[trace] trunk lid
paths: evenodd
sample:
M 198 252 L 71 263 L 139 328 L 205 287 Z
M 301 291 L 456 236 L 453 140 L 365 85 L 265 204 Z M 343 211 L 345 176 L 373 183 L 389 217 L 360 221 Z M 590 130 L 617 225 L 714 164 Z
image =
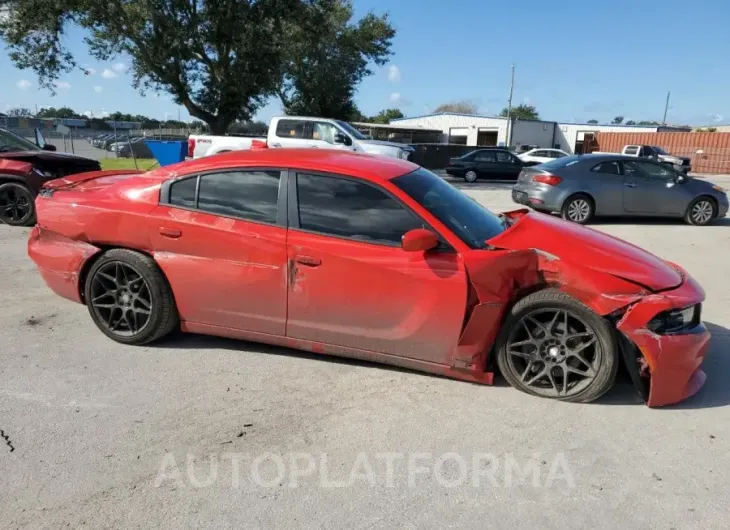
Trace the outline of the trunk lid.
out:
M 131 176 L 142 174 L 144 171 L 136 170 L 103 170 L 101 171 L 94 171 L 77 174 L 55 179 L 44 183 L 43 188 L 46 192 L 51 192 L 68 189 L 97 189 L 105 187 L 120 181 L 125 180 Z

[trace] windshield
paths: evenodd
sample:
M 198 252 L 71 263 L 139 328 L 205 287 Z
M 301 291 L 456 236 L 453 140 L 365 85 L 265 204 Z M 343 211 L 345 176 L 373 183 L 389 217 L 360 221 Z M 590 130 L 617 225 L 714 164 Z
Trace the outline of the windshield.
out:
M 578 163 L 580 159 L 580 155 L 573 155 L 569 156 L 565 156 L 561 157 L 540 165 L 540 169 L 544 169 L 551 170 L 563 168 L 574 164 Z
M 657 146 L 651 146 L 654 150 L 660 154 L 665 155 L 669 155 L 669 153 L 662 148 Z
M 354 138 L 360 140 L 366 140 L 371 138 L 363 134 L 347 122 L 336 120 L 336 123 L 349 134 Z
M 444 224 L 461 239 L 472 248 L 486 248 L 486 241 L 503 232 L 505 228 L 503 220 L 457 189 L 439 177 L 424 168 L 391 180 L 395 185 L 420 204 Z
M 33 143 L 15 134 L 5 130 L 0 130 L 0 152 L 38 151 L 39 147 Z

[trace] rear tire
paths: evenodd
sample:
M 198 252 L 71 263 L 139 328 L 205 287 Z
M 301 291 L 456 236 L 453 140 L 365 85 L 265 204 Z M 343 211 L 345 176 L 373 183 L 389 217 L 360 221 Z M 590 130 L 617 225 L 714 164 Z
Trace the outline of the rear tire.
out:
M 11 226 L 33 226 L 36 222 L 36 215 L 34 197 L 28 188 L 22 184 L 10 182 L 0 185 L 0 220 L 5 223 Z
M 579 224 L 587 224 L 593 219 L 595 211 L 595 205 L 592 199 L 588 196 L 584 194 L 576 194 L 569 197 L 565 202 L 561 210 L 561 215 L 563 219 Z
M 142 345 L 155 341 L 171 333 L 180 323 L 172 291 L 166 278 L 153 259 L 144 254 L 126 249 L 113 249 L 103 254 L 91 267 L 87 275 L 84 292 L 86 304 L 92 319 L 99 329 L 110 338 L 123 344 Z
M 501 373 L 510 385 L 525 393 L 570 402 L 589 402 L 597 399 L 610 390 L 614 383 L 618 367 L 618 349 L 614 331 L 609 323 L 577 300 L 557 289 L 546 289 L 527 296 L 514 305 L 507 316 L 495 344 L 497 363 Z
M 710 224 L 717 216 L 717 205 L 710 197 L 702 196 L 693 200 L 688 207 L 684 217 L 686 223 L 697 226 L 704 226 Z
M 477 181 L 478 177 L 477 173 L 473 170 L 469 170 L 465 173 L 464 178 L 464 180 L 469 183 L 473 183 Z

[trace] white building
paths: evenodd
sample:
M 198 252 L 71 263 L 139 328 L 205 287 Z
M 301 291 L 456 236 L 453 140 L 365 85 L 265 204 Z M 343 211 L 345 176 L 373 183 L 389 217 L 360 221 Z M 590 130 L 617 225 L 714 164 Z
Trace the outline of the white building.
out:
M 538 120 L 514 120 L 510 146 L 535 145 L 539 147 L 552 147 L 565 150 L 570 153 L 583 152 L 583 146 L 592 139 L 596 132 L 653 132 L 675 130 L 667 127 L 562 123 Z M 391 124 L 406 127 L 422 127 L 428 129 L 435 129 L 443 131 L 441 142 L 471 146 L 507 146 L 508 122 L 506 118 L 453 113 L 438 113 L 435 114 L 391 120 Z

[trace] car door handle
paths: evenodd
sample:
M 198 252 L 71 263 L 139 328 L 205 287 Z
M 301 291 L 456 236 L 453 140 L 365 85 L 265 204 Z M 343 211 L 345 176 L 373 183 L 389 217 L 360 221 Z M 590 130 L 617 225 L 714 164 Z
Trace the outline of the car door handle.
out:
M 316 267 L 321 265 L 321 259 L 316 257 L 308 256 L 295 256 L 295 262 L 307 266 L 312 267 Z
M 172 228 L 160 227 L 159 230 L 160 235 L 167 238 L 176 239 L 182 236 L 182 230 Z
M 636 184 L 634 183 L 625 183 L 626 188 L 627 187 L 634 188 L 636 187 Z

